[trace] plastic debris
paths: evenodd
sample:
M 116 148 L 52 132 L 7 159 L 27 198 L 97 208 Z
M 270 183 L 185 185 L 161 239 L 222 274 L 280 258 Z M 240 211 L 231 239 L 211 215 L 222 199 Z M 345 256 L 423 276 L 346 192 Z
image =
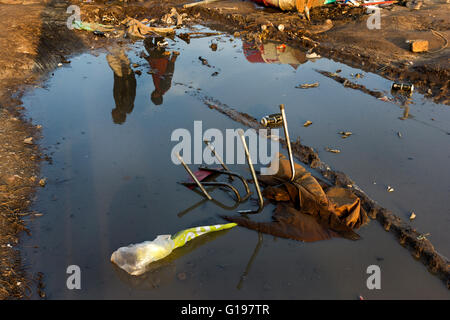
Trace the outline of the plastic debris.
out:
M 343 139 L 347 138 L 352 135 L 352 132 L 348 131 L 343 131 L 339 132 L 339 133 Z
M 44 178 L 39 181 L 39 185 L 42 187 L 45 187 L 46 183 L 46 179 Z
M 187 17 L 187 14 L 179 14 L 175 8 L 172 8 L 170 12 L 165 15 L 161 18 L 161 21 L 168 25 L 174 25 L 174 24 L 178 26 L 183 24 L 183 20 Z
M 307 84 L 309 83 L 302 84 L 295 87 L 296 88 L 305 89 L 318 87 L 319 86 L 319 82 L 314 82 L 316 83 Z
M 137 244 L 132 244 L 126 247 L 122 247 L 116 250 L 111 256 L 111 261 L 130 274 L 135 276 L 143 274 L 146 270 L 146 267 L 153 262 L 160 260 L 166 257 L 175 249 L 184 245 L 189 241 L 197 237 L 208 233 L 232 228 L 236 226 L 236 223 L 229 223 L 227 224 L 223 224 L 190 228 L 179 232 L 172 236 L 170 235 L 159 235 L 152 241 L 147 241 Z
M 23 143 L 24 142 L 26 144 L 32 145 L 33 143 L 33 137 L 31 137 L 24 139 Z
M 339 153 L 342 152 L 338 149 L 332 149 L 328 147 L 326 147 L 325 150 L 332 153 Z
M 278 114 L 273 114 L 266 116 L 261 119 L 261 124 L 264 126 L 271 126 L 280 125 L 282 122 L 282 116 L 279 112 Z
M 394 190 L 394 188 L 390 186 L 388 186 L 387 189 L 388 192 L 393 192 Z
M 163 36 L 175 33 L 174 28 L 166 28 L 150 27 L 143 23 L 133 18 L 128 17 L 121 22 L 121 24 L 127 26 L 127 34 L 136 37 L 143 38 L 147 35 L 159 35 Z
M 307 127 L 311 125 L 312 123 L 312 121 L 308 120 L 302 125 L 305 127 Z
M 322 57 L 316 53 L 312 52 L 313 53 L 307 53 L 306 56 L 307 59 L 317 59 Z
M 413 212 L 412 212 L 409 218 L 410 220 L 414 220 L 416 218 L 416 214 Z
M 94 23 L 83 22 L 79 20 L 74 20 L 72 24 L 72 27 L 77 30 L 81 30 L 95 32 L 99 32 L 112 31 L 114 30 L 114 26 L 106 25 L 102 24 Z

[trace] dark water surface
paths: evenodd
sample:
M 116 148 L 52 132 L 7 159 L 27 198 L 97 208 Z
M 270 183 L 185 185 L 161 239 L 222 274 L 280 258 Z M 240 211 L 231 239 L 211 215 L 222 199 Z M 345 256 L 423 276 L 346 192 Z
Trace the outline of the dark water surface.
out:
M 177 50 L 181 54 L 172 60 L 170 55 L 142 58 L 141 51 L 148 54 L 141 41 L 134 44 L 126 54 L 143 74 L 128 82 L 127 94 L 114 96 L 114 76 L 103 52 L 96 56 L 85 54 L 72 58 L 71 64 L 57 70 L 43 89 L 39 88 L 28 94 L 24 101 L 33 122 L 43 126 L 42 145 L 53 158 L 53 164 L 43 164 L 42 175 L 48 178 L 48 185 L 38 192 L 34 209 L 45 214 L 31 224 L 33 236 L 24 241 L 26 262 L 33 272 L 43 271 L 47 296 L 51 299 L 131 298 L 146 299 L 304 299 L 356 299 L 360 294 L 367 299 L 430 298 L 449 299 L 448 291 L 440 280 L 434 276 L 375 221 L 359 230 L 362 239 L 355 242 L 343 239 L 305 243 L 263 235 L 261 240 L 256 232 L 239 227 L 195 239 L 140 277 L 129 276 L 109 262 L 111 253 L 121 246 L 153 239 L 159 234 L 172 234 L 187 227 L 223 223 L 220 214 L 232 214 L 236 211 L 222 208 L 177 183 L 187 178 L 183 168 L 172 163 L 169 153 L 175 144 L 170 138 L 174 129 L 183 128 L 193 131 L 194 120 L 203 120 L 203 131 L 209 128 L 241 128 L 240 124 L 209 108 L 192 93 L 199 89 L 204 94 L 257 118 L 277 112 L 279 103 L 285 103 L 292 141 L 301 136 L 302 143 L 315 148 L 324 162 L 348 174 L 369 196 L 407 220 L 412 210 L 418 216 L 411 224 L 427 236 L 443 255 L 450 256 L 450 208 L 448 204 L 450 193 L 450 110 L 448 106 L 435 104 L 415 92 L 408 106 L 381 101 L 364 93 L 347 88 L 315 71 L 319 69 L 333 72 L 342 68 L 340 75 L 390 96 L 390 82 L 376 75 L 363 72 L 364 78 L 352 78 L 360 71 L 326 59 L 308 61 L 301 52 L 286 48 L 284 54 L 276 53 L 276 45 L 265 45 L 263 54 L 236 39 L 223 35 L 191 40 L 190 45 L 177 38 L 169 43 L 168 51 Z M 381 266 L 381 290 L 368 290 L 366 268 L 373 264 Z M 68 290 L 66 269 L 70 264 L 81 267 L 81 290 Z M 221 190 L 214 190 L 211 195 L 232 206 L 233 200 Z M 230 165 L 231 169 L 251 178 L 246 165 Z M 256 220 L 270 220 L 272 207 L 268 206 Z M 296 89 L 297 84 L 319 82 L 319 88 Z M 157 78 L 161 63 L 174 73 Z M 346 139 L 340 138 L 339 131 L 350 131 L 354 134 Z M 341 149 L 341 153 L 335 154 L 325 151 L 326 147 Z M 211 67 L 202 64 L 198 56 L 206 57 Z M 208 48 L 212 41 L 218 44 L 217 52 Z M 238 208 L 254 208 L 248 201 Z M 306 128 L 302 126 L 307 119 L 314 123 Z M 387 193 L 387 186 L 392 186 L 396 191 Z

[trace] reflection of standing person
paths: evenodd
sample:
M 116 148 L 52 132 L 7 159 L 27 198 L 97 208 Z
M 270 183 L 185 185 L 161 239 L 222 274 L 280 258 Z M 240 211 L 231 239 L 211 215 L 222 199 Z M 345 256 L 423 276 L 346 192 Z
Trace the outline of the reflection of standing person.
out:
M 173 75 L 174 73 L 175 62 L 179 54 L 177 51 L 170 52 L 159 46 L 157 43 L 164 40 L 164 38 L 157 38 L 149 38 L 145 39 L 144 43 L 149 55 L 148 59 L 152 72 L 153 83 L 155 88 L 151 95 L 152 102 L 156 105 L 161 105 L 163 102 L 163 95 L 170 89 Z
M 112 110 L 112 114 L 113 122 L 117 124 L 125 123 L 127 114 L 131 113 L 134 107 L 134 102 L 136 94 L 136 81 L 134 73 L 130 66 L 130 62 L 123 50 L 112 55 L 110 54 L 106 57 L 109 65 L 114 73 L 114 83 L 113 94 L 116 106 L 116 108 Z

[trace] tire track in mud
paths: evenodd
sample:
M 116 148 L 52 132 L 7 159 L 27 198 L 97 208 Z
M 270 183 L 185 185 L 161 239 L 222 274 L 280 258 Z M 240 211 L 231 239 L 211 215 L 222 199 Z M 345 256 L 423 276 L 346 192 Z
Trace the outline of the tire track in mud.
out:
M 415 259 L 419 260 L 427 267 L 429 272 L 439 277 L 444 283 L 449 290 L 450 288 L 450 276 L 449 259 L 437 252 L 431 242 L 421 233 L 404 221 L 391 211 L 379 205 L 376 201 L 372 199 L 349 177 L 343 172 L 332 170 L 330 166 L 320 160 L 317 152 L 311 147 L 301 144 L 299 137 L 296 141 L 291 141 L 291 144 L 294 156 L 303 163 L 316 170 L 330 183 L 336 186 L 347 188 L 353 191 L 361 200 L 361 204 L 372 220 L 377 220 L 387 232 L 391 231 L 395 235 L 402 246 L 410 251 Z M 259 135 L 261 129 L 267 129 L 270 134 L 270 129 L 261 125 L 257 119 L 246 113 L 237 110 L 197 90 L 188 90 L 186 93 L 202 102 L 209 108 L 223 114 L 233 120 L 247 127 L 255 129 Z M 278 136 L 277 139 L 284 148 L 286 148 L 286 140 Z M 266 138 L 274 138 L 269 134 Z M 177 82 L 177 85 L 185 85 Z

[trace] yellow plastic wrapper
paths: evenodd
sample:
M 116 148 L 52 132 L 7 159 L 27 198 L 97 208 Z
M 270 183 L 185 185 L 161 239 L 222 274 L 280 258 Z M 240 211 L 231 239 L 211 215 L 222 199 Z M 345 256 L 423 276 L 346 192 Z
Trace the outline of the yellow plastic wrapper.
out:
M 170 235 L 159 235 L 152 241 L 147 241 L 137 244 L 132 244 L 126 247 L 122 247 L 113 252 L 111 257 L 111 261 L 130 274 L 136 276 L 140 275 L 146 271 L 146 267 L 151 263 L 164 258 L 170 254 L 174 249 L 183 246 L 189 241 L 197 237 L 207 233 L 228 229 L 238 225 L 235 223 L 230 223 L 226 224 L 223 224 L 190 228 L 179 232 L 172 236 Z

